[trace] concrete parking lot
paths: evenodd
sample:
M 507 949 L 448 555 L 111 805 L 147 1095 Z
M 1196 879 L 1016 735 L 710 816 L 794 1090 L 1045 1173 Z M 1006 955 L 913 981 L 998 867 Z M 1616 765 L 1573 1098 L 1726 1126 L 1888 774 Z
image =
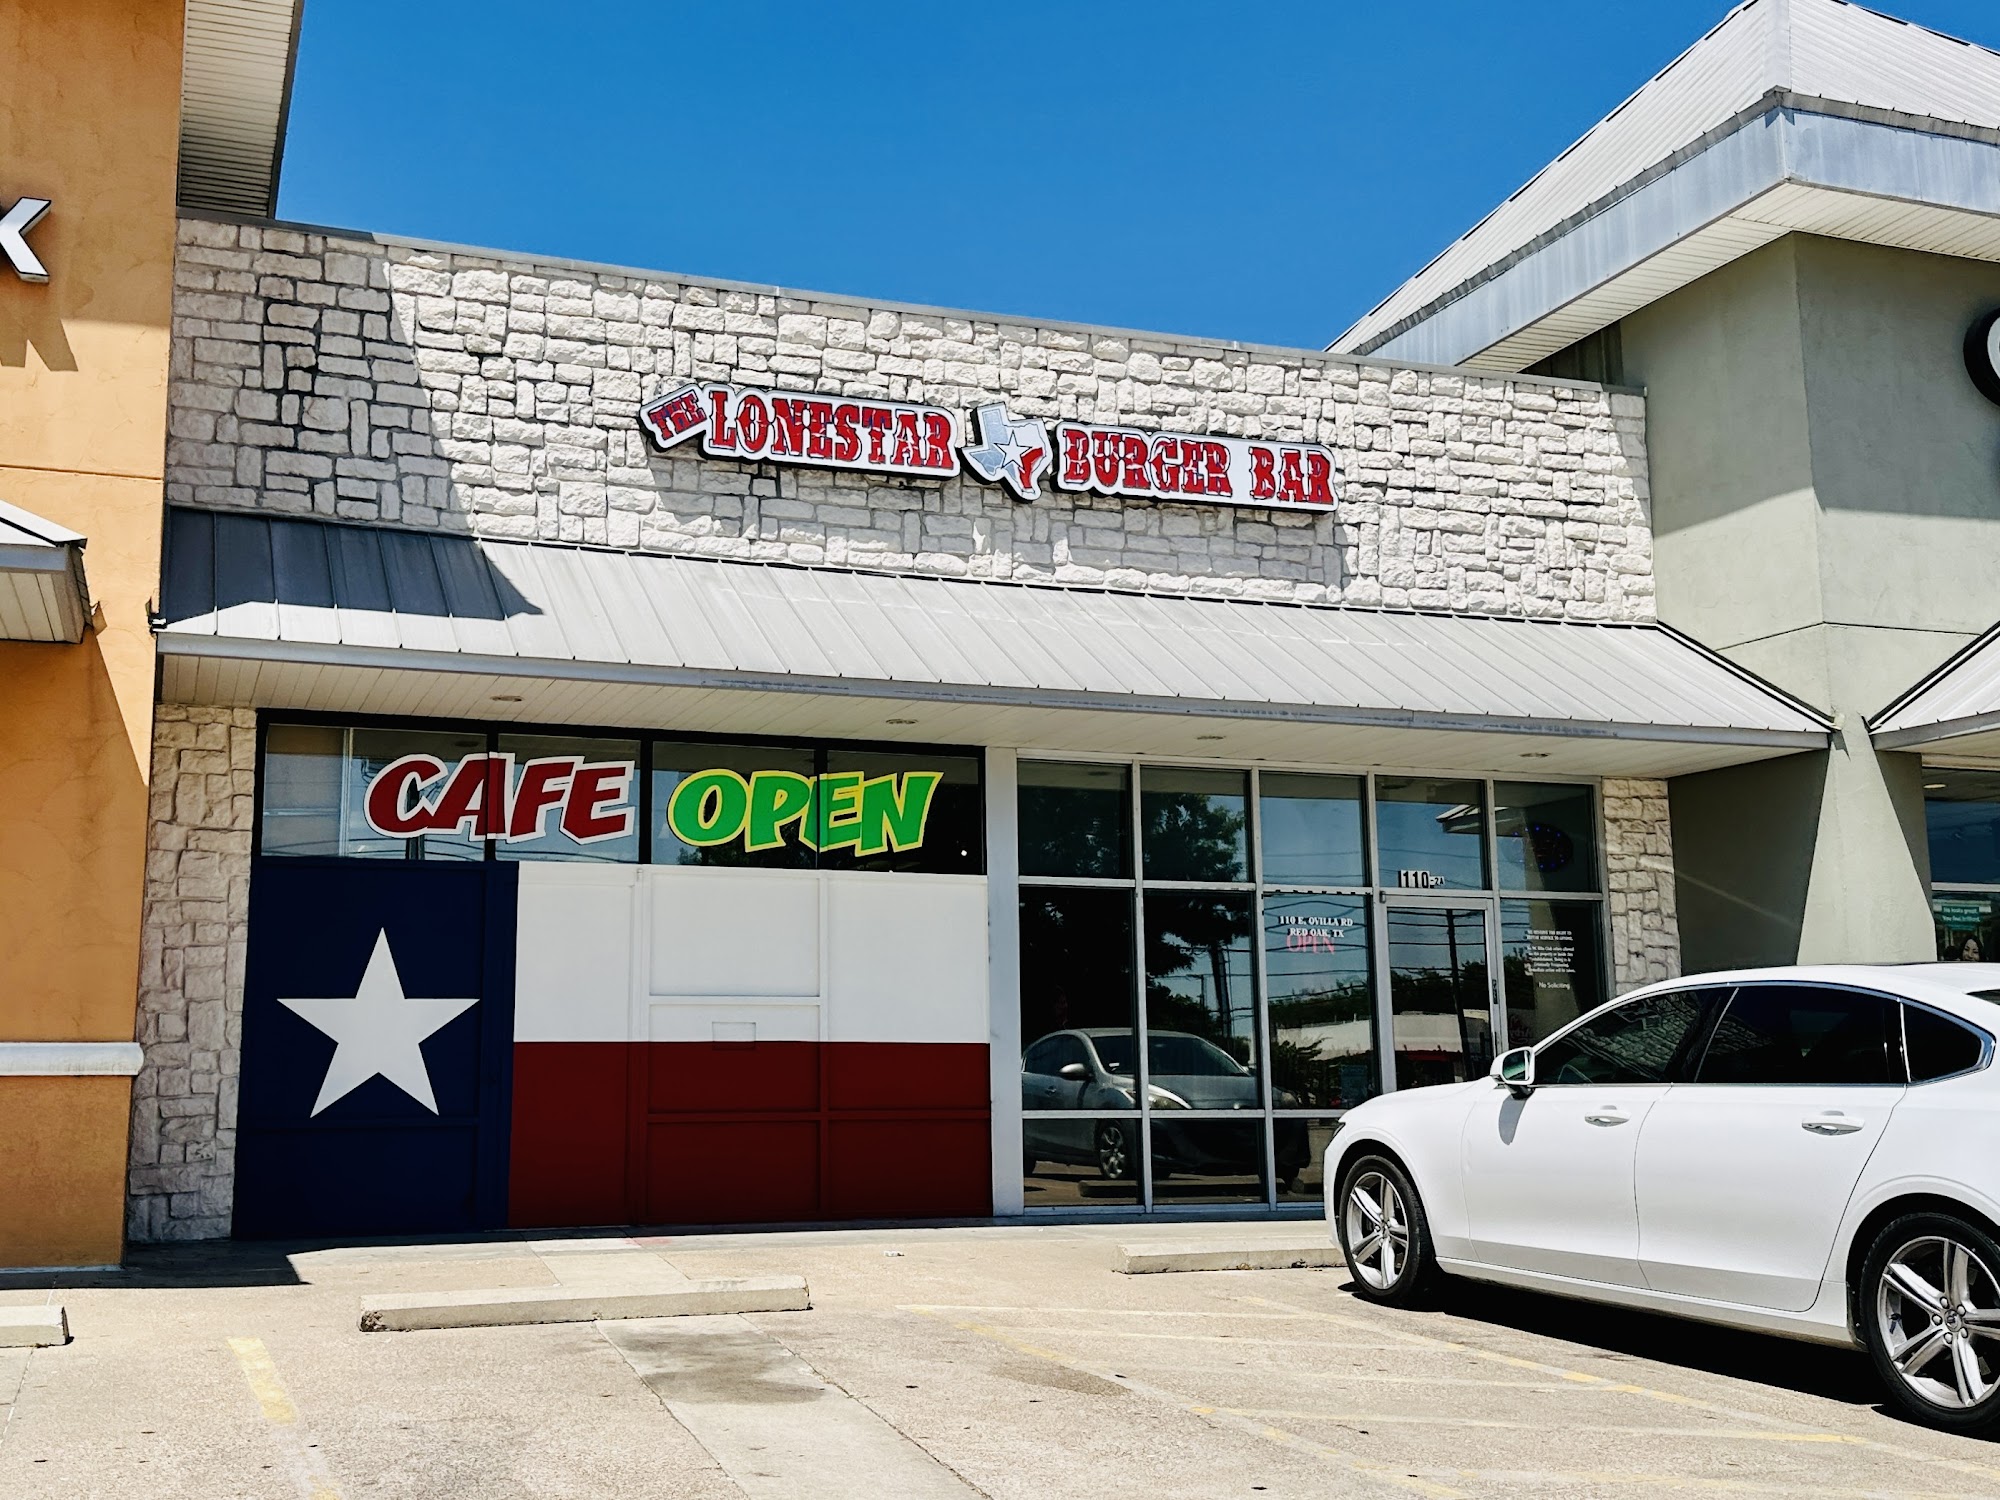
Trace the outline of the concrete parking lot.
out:
M 1461 1287 L 1428 1314 L 1388 1313 L 1354 1300 L 1339 1269 L 1124 1276 L 1111 1270 L 1120 1242 L 1296 1235 L 1310 1226 L 1090 1225 L 837 1231 L 280 1251 L 255 1247 L 145 1252 L 125 1274 L 0 1288 L 0 1305 L 61 1301 L 75 1341 L 30 1352 L 0 1349 L 0 1497 L 48 1497 L 676 1497 L 1008 1497 L 1637 1496 L 1698 1493 L 1828 1497 L 2000 1496 L 2000 1444 L 1937 1435 L 1884 1414 L 1860 1356 L 1497 1291 Z M 813 1309 L 798 1313 L 362 1334 L 360 1303 L 378 1293 L 567 1284 L 578 1275 L 652 1268 L 699 1277 L 801 1272 L 811 1281 Z

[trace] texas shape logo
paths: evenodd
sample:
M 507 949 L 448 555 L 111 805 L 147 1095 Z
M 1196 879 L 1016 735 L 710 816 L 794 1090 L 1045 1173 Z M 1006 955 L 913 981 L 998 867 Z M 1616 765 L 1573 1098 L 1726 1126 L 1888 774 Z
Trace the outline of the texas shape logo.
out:
M 1012 417 L 1003 403 L 991 403 L 974 409 L 977 440 L 964 446 L 964 456 L 973 471 L 988 482 L 1003 483 L 1024 503 L 1040 498 L 1037 480 L 1051 462 L 1051 444 L 1046 427 L 1040 419 Z

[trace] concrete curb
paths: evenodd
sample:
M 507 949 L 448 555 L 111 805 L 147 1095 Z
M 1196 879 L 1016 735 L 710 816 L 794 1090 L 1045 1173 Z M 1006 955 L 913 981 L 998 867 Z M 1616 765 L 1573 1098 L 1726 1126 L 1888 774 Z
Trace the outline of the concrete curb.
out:
M 645 1290 L 627 1288 L 573 1289 L 560 1287 L 381 1296 L 363 1306 L 359 1327 L 364 1332 L 504 1326 L 682 1316 L 808 1310 L 810 1294 L 803 1276 L 767 1276 L 731 1279 L 697 1280 Z
M 0 1347 L 45 1347 L 65 1345 L 71 1337 L 67 1323 L 65 1308 L 59 1304 L 24 1307 L 0 1307 Z
M 1151 1242 L 1119 1245 L 1116 1271 L 1126 1274 L 1143 1274 L 1200 1271 L 1340 1268 L 1345 1263 L 1338 1246 L 1315 1238 L 1291 1244 L 1222 1246 L 1201 1242 Z

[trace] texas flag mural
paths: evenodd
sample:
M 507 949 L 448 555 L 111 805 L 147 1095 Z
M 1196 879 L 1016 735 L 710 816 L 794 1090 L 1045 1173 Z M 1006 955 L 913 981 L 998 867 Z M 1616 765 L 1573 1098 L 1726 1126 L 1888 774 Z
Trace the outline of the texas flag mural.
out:
M 262 859 L 253 872 L 238 1124 L 235 1227 L 241 1237 L 328 1237 L 617 1223 L 706 1223 L 985 1214 L 991 1206 L 985 878 L 842 870 L 643 865 L 586 859 Z M 913 837 L 906 785 L 866 795 Z M 683 832 L 728 811 L 728 786 L 691 804 Z M 415 784 L 400 787 L 399 817 L 415 818 L 427 803 Z M 821 789 L 786 785 L 769 794 L 780 811 Z M 488 817 L 501 850 L 510 819 Z M 747 828 L 753 777 L 742 788 Z

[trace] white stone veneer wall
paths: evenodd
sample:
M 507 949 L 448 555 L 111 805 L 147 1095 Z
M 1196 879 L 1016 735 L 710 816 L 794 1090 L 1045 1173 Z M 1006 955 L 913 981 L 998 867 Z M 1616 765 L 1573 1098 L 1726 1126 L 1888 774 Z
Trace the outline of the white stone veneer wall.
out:
M 1602 785 L 1614 994 L 1681 974 L 1680 954 L 1667 783 L 1659 780 L 1612 779 Z
M 155 732 L 152 829 L 148 863 L 139 1034 L 147 1059 L 135 1083 L 127 1223 L 133 1242 L 225 1238 L 230 1228 L 250 863 L 255 716 L 252 710 L 168 704 L 158 707 Z M 1614 993 L 1680 972 L 1665 782 L 1615 779 L 1602 787 Z
M 1653 591 L 1642 397 L 1533 377 L 1405 369 L 1345 357 L 857 303 L 723 284 L 268 226 L 192 219 L 180 223 L 170 398 L 169 501 L 211 508 L 258 508 L 404 527 L 796 563 L 1296 600 L 1615 620 L 1651 618 Z M 1340 502 L 1336 516 L 1046 494 L 1028 506 L 975 479 L 913 480 L 701 459 L 693 442 L 664 457 L 650 451 L 635 418 L 640 401 L 693 378 L 930 402 L 960 409 L 1001 397 L 1018 413 L 1188 431 L 1324 441 L 1338 458 Z
M 235 1129 L 254 799 L 255 713 L 250 709 L 163 704 L 156 707 L 137 1034 L 146 1056 L 134 1086 L 127 1210 L 127 1235 L 136 1242 L 216 1238 L 229 1234 L 233 1186 Z

